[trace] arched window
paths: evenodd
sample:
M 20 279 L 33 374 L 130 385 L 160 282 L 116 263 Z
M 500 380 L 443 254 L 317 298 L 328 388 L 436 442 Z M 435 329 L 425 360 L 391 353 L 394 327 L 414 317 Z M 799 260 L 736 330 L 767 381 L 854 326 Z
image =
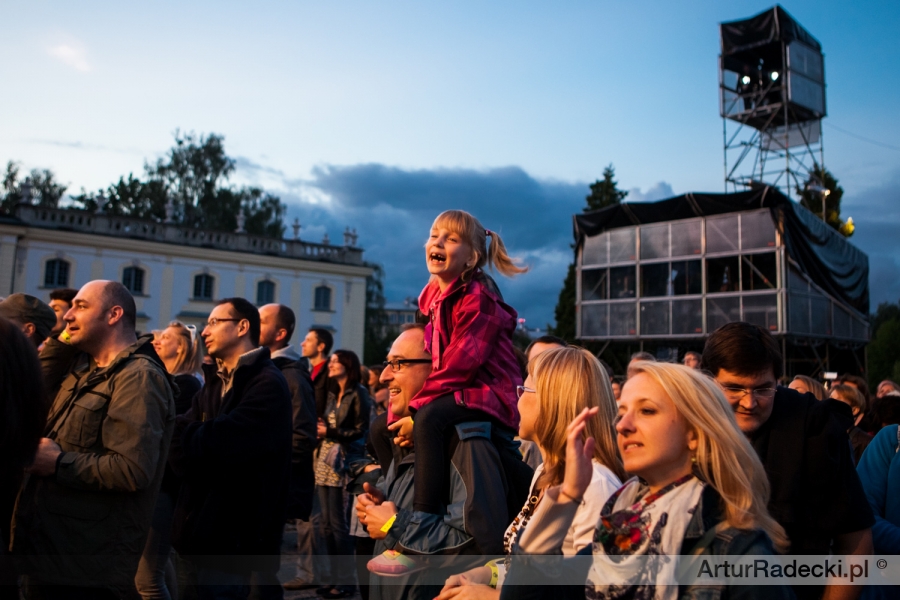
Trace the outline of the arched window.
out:
M 60 259 L 50 259 L 45 264 L 45 268 L 44 287 L 53 288 L 69 286 L 69 274 L 70 266 L 67 261 Z
M 261 306 L 265 304 L 273 303 L 275 298 L 275 283 L 268 280 L 263 280 L 258 282 L 257 287 L 257 305 Z
M 132 294 L 141 295 L 144 293 L 144 270 L 139 267 L 131 266 L 133 267 L 126 267 L 123 271 L 122 283 Z
M 213 298 L 214 284 L 215 280 L 213 276 L 205 273 L 194 276 L 194 289 L 193 300 L 212 300 Z
M 315 288 L 314 306 L 314 310 L 319 311 L 331 311 L 331 290 L 328 286 L 322 285 Z

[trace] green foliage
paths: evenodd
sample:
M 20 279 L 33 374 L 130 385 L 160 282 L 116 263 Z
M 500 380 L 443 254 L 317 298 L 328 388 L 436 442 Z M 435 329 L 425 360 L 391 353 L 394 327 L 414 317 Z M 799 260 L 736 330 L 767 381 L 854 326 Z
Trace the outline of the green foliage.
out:
M 900 372 L 900 304 L 882 303 L 871 320 L 872 339 L 868 347 L 868 377 L 870 388 L 875 389 L 880 381 L 887 379 L 895 379 Z
M 24 180 L 19 180 L 19 168 L 14 161 L 8 161 L 4 175 L 3 188 L 0 197 L 0 211 L 6 214 L 10 214 L 18 203 L 24 200 L 23 185 L 28 179 L 31 186 L 30 199 L 31 203 L 40 206 L 53 208 L 57 206 L 67 188 L 56 181 L 53 172 L 47 169 L 33 169 Z
M 225 153 L 223 136 L 214 134 L 205 136 L 175 131 L 175 143 L 166 156 L 153 164 L 145 163 L 145 180 L 138 180 L 131 174 L 97 193 L 88 193 L 83 190 L 81 195 L 72 198 L 77 208 L 94 212 L 98 207 L 100 193 L 108 199 L 103 212 L 115 215 L 129 215 L 138 218 L 161 221 L 166 219 L 167 202 L 171 200 L 173 222 L 191 227 L 221 231 L 234 231 L 238 228 L 237 217 L 242 209 L 245 217 L 244 228 L 250 234 L 276 238 L 283 237 L 285 229 L 283 221 L 287 209 L 279 198 L 254 187 L 234 187 L 226 184 L 235 167 L 235 161 Z
M 383 289 L 384 270 L 380 264 L 370 263 L 366 265 L 374 269 L 372 275 L 368 276 L 366 282 L 366 302 L 364 340 L 363 363 L 367 365 L 381 364 L 386 358 L 390 345 L 399 333 L 398 327 L 388 327 L 388 321 L 384 306 L 385 301 Z
M 854 231 L 853 221 L 851 217 L 845 221 L 841 219 L 841 202 L 844 191 L 836 179 L 828 170 L 816 164 L 803 188 L 797 187 L 795 192 L 801 196 L 801 204 L 813 213 L 821 218 L 823 211 L 823 196 L 824 194 L 826 223 L 846 237 L 852 236 Z M 814 188 L 821 187 L 830 192 L 826 195 Z
M 603 178 L 590 185 L 591 193 L 586 198 L 587 205 L 584 211 L 588 212 L 601 209 L 612 205 L 619 204 L 628 195 L 628 191 L 622 191 L 617 188 L 617 183 L 614 179 L 615 174 L 613 165 L 609 164 L 603 171 Z
M 569 264 L 567 274 L 560 292 L 554 314 L 556 323 L 555 327 L 551 328 L 548 332 L 573 344 L 576 340 L 575 306 L 576 298 L 576 271 L 574 262 Z
M 573 343 L 576 341 L 576 317 L 575 313 L 576 293 L 576 272 L 574 260 L 570 264 L 555 309 L 556 327 L 548 327 L 548 333 L 555 335 Z M 611 164 L 603 170 L 603 178 L 590 185 L 591 194 L 585 197 L 587 205 L 583 210 L 587 212 L 618 204 L 627 196 L 628 192 L 618 189 L 613 165 Z

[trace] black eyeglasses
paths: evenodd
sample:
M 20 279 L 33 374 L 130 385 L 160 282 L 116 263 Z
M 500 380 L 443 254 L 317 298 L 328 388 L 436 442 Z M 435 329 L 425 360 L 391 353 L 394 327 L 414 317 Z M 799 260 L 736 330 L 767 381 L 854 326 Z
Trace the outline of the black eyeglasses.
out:
M 207 325 L 209 327 L 215 327 L 218 323 L 227 322 L 239 322 L 244 319 L 232 318 L 212 318 L 208 320 Z
M 777 388 L 764 388 L 750 389 L 738 386 L 732 386 L 722 386 L 724 391 L 727 396 L 735 400 L 743 399 L 744 396 L 748 394 L 752 394 L 757 397 L 767 399 L 773 398 L 777 391 Z
M 403 365 L 410 364 L 419 364 L 432 363 L 432 360 L 429 358 L 423 358 L 421 359 L 396 359 L 392 361 L 384 361 L 383 365 L 385 368 L 389 366 L 393 372 L 398 372 Z
M 535 393 L 535 390 L 524 386 L 516 386 L 516 391 L 518 399 L 519 398 L 521 398 L 523 394 L 527 392 L 531 393 Z

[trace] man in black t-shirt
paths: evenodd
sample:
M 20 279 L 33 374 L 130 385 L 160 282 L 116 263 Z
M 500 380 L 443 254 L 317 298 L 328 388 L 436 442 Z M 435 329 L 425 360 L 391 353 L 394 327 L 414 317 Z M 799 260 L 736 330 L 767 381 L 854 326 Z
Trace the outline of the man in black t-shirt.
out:
M 714 376 L 734 410 L 737 423 L 756 449 L 768 475 L 771 491 L 768 507 L 770 513 L 785 529 L 791 541 L 790 554 L 864 555 L 873 553 L 871 533 L 874 518 L 855 470 L 845 429 L 841 424 L 846 407 L 832 400 L 819 402 L 810 394 L 801 394 L 788 388 L 775 386 L 782 373 L 782 359 L 778 343 L 766 330 L 754 325 L 735 321 L 720 328 L 708 338 L 702 354 L 702 368 Z M 861 586 L 794 586 L 798 598 L 824 598 L 828 600 L 854 600 L 861 591 Z

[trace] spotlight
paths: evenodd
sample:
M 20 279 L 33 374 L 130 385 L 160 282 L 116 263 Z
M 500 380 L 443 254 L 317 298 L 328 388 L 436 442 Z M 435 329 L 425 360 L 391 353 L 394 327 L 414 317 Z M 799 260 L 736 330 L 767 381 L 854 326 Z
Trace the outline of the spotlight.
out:
M 741 80 L 742 84 L 745 85 L 749 85 L 751 81 L 751 79 L 748 75 L 744 75 Z
M 779 77 L 779 73 L 776 71 L 772 71 L 770 75 L 771 79 L 774 83 L 775 80 L 776 82 Z

